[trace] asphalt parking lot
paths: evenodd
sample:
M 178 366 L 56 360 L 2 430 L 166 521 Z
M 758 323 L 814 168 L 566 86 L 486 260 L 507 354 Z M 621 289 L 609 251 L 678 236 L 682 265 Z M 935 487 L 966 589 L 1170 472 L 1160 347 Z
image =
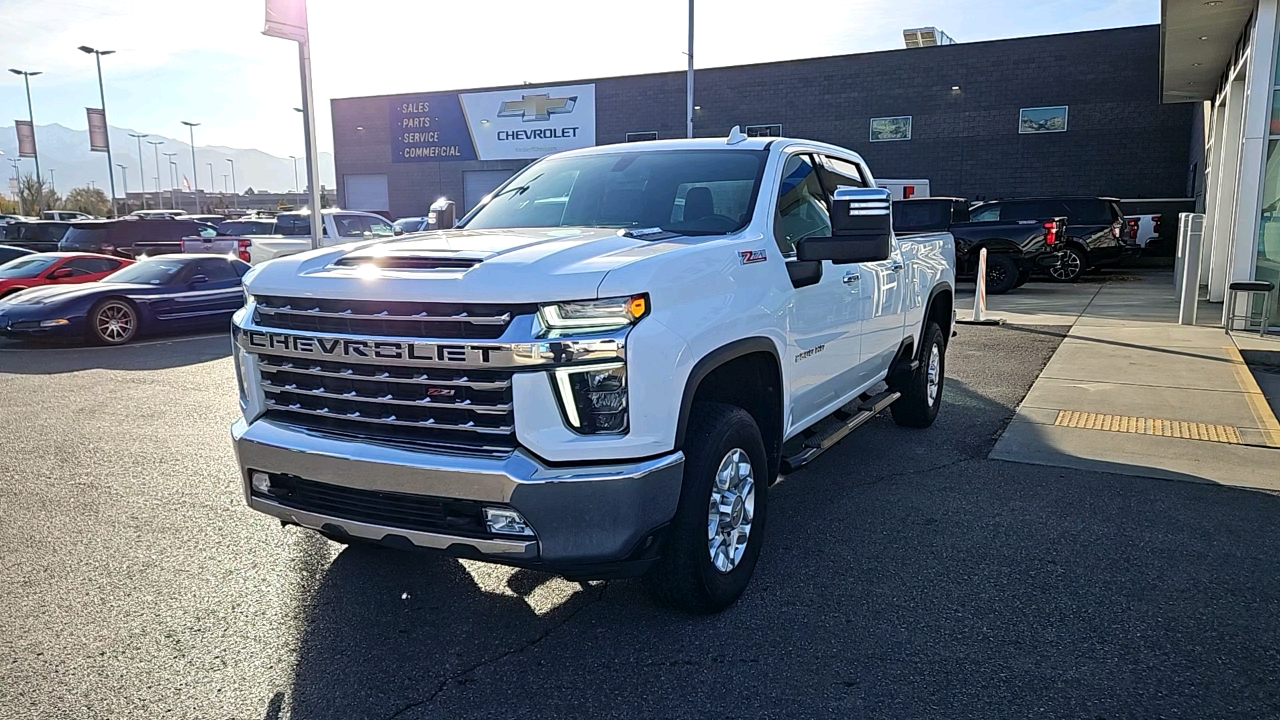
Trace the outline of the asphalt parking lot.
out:
M 1061 338 L 1053 327 L 964 328 L 950 350 L 945 405 L 935 428 L 908 432 L 879 417 L 806 469 L 775 486 L 761 565 L 743 600 L 718 617 L 688 617 L 654 605 L 636 580 L 580 585 L 535 573 L 435 557 L 340 546 L 246 510 L 227 434 L 237 410 L 226 337 L 172 338 L 121 348 L 0 348 L 0 425 L 6 445 L 0 468 L 0 718 L 138 718 L 783 717 L 988 718 L 1263 717 L 1280 715 L 1280 497 L 1236 489 L 991 461 L 985 455 Z

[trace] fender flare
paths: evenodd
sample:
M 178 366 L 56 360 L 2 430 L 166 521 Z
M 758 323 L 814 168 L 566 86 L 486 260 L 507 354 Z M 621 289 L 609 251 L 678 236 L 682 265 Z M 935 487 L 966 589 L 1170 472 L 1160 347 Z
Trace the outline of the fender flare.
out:
M 955 306 L 954 289 L 943 282 L 939 282 L 930 292 L 922 319 L 920 331 L 922 336 L 928 320 L 932 314 L 937 298 L 945 293 L 951 296 L 953 311 L 953 316 L 945 319 L 947 326 L 943 328 L 944 342 L 949 342 L 954 328 L 953 322 Z M 917 351 L 913 350 L 913 356 Z M 913 334 L 912 339 L 914 345 L 914 338 Z
M 766 352 L 773 356 L 778 365 L 780 377 L 782 366 L 781 357 L 777 347 L 771 339 L 761 336 L 754 336 L 733 341 L 706 354 L 695 363 L 687 379 L 681 401 L 675 439 L 675 448 L 683 447 L 693 402 L 699 386 L 706 377 L 717 368 L 739 357 L 758 352 Z

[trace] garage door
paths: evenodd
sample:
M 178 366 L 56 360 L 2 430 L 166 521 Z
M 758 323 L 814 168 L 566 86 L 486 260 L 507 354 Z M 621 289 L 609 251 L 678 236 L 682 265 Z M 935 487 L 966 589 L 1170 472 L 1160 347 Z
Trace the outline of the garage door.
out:
M 469 171 L 463 173 L 464 178 L 464 191 L 465 211 L 469 211 L 487 195 L 513 175 L 514 171 Z
M 343 208 L 349 210 L 372 211 L 389 211 L 389 199 L 387 174 L 368 174 L 366 175 L 345 175 L 344 179 L 346 199 Z

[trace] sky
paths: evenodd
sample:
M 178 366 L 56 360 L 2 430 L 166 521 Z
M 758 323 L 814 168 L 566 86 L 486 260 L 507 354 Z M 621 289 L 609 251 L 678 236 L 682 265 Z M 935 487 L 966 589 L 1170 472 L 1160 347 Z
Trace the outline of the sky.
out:
M 280 156 L 302 154 L 297 44 L 263 36 L 264 0 L 0 0 L 0 67 L 44 72 L 31 85 L 37 125 L 53 123 L 85 129 L 85 107 L 100 106 L 93 56 L 76 51 L 81 44 L 117 52 L 103 58 L 107 113 L 111 125 L 186 138 L 183 120 L 197 122 L 195 144 L 259 149 Z M 684 69 L 687 37 L 687 0 L 483 0 L 477 3 L 421 0 L 309 0 L 319 149 L 331 151 L 330 98 L 557 81 Z M 706 67 L 902 48 L 901 29 L 933 25 L 962 42 L 1135 25 L 1159 22 L 1159 0 L 705 0 L 696 0 L 696 65 Z M 0 125 L 28 117 L 22 78 L 5 72 L 0 75 Z

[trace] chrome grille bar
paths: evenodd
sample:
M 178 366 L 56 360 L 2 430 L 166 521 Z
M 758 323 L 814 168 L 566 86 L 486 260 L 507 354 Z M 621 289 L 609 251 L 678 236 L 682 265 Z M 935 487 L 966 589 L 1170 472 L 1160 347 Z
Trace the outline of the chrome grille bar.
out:
M 436 401 L 426 398 L 419 400 L 408 400 L 398 399 L 390 394 L 375 396 L 363 395 L 353 391 L 342 393 L 329 392 L 325 388 L 309 389 L 299 387 L 295 384 L 278 384 L 264 377 L 261 382 L 267 390 L 282 391 L 302 395 L 352 401 L 423 408 L 434 408 L 462 410 L 481 414 L 504 415 L 511 411 L 511 404 L 489 404 L 475 403 L 469 400 L 459 403 L 449 403 Z
M 283 402 L 268 393 L 265 398 L 267 406 L 284 411 L 300 413 L 341 420 L 352 420 L 368 423 L 409 427 L 448 430 L 459 430 L 498 435 L 509 435 L 515 429 L 511 426 L 491 427 L 479 426 L 472 422 L 461 424 L 442 423 L 430 418 L 422 421 L 408 421 L 399 419 L 394 416 L 387 418 L 367 417 L 358 412 L 353 413 L 333 412 L 326 409 L 317 410 L 303 407 L 299 404 Z M 336 396 L 336 399 L 350 400 L 351 398 Z
M 349 366 L 338 372 L 325 371 L 321 366 L 304 363 L 287 362 L 282 364 L 276 364 L 264 361 L 263 356 L 259 356 L 258 364 L 261 371 L 271 373 L 284 372 L 324 377 L 339 378 L 449 387 L 464 387 L 477 390 L 494 391 L 506 390 L 512 386 L 510 380 L 494 381 L 472 380 L 464 376 L 458 379 L 450 380 L 432 379 L 427 373 L 416 373 L 413 378 L 396 377 L 383 370 L 376 370 L 377 366 Z M 356 368 L 369 369 L 369 373 L 356 372 Z
M 414 315 L 394 315 L 385 310 L 375 314 L 361 314 L 346 310 L 339 312 L 322 311 L 317 307 L 306 309 L 296 309 L 289 305 L 281 307 L 271 307 L 260 304 L 256 308 L 261 315 L 280 314 L 308 317 L 318 317 L 351 320 L 378 321 L 386 320 L 397 321 L 440 322 L 463 322 L 478 325 L 491 325 L 504 326 L 511 321 L 511 313 L 494 316 L 482 316 L 465 313 L 449 316 L 431 315 L 424 311 Z

